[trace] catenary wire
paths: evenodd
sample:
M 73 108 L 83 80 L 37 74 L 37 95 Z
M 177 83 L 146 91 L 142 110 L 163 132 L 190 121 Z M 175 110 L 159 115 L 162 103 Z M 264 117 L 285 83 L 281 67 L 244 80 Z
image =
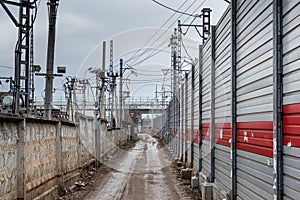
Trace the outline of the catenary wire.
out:
M 170 38 L 166 39 L 163 43 L 162 41 L 161 46 L 158 47 L 158 48 L 153 50 L 149 55 L 150 56 L 148 56 L 141 61 L 140 61 L 137 63 L 135 63 L 131 64 L 132 67 L 140 64 L 152 57 L 157 54 L 161 52 L 161 51 L 162 50 L 158 49 L 160 47 Z M 193 12 L 194 14 L 206 1 L 207 0 L 203 0 L 200 4 Z M 183 23 L 184 23 L 191 17 L 187 17 L 184 21 Z M 144 52 L 148 50 L 146 48 L 146 50 Z M 174 24 L 173 22 L 172 26 Z
M 189 14 L 191 13 L 184 12 L 174 9 L 159 2 L 155 0 L 152 0 L 152 1 L 161 6 L 168 9 L 181 14 L 186 15 L 193 17 L 197 17 L 197 15 Z
M 151 43 L 148 48 L 144 49 L 142 54 L 141 55 L 141 56 L 145 54 L 148 50 L 150 48 L 152 48 L 155 43 L 160 39 L 161 39 L 162 36 L 174 25 L 181 16 L 183 16 L 183 14 L 182 14 L 178 17 L 177 17 L 176 21 L 169 25 L 168 28 L 161 33 L 156 40 Z M 198 0 L 194 0 L 185 10 L 186 11 L 188 11 L 197 1 Z M 134 65 L 135 63 L 139 58 L 140 57 L 136 57 L 131 63 L 131 65 Z M 168 38 L 161 43 L 163 44 L 170 38 Z M 144 48 L 145 46 L 145 45 L 141 47 L 140 50 Z M 172 13 L 175 15 L 176 12 Z M 161 29 L 157 31 L 158 33 Z M 148 44 L 147 42 L 146 44 Z M 127 62 L 129 62 L 128 60 Z
M 127 60 L 127 62 L 128 62 L 135 58 L 139 52 L 141 50 L 156 36 L 159 32 L 159 31 L 163 29 L 163 28 L 173 17 L 174 15 L 175 17 L 176 12 L 175 12 L 160 26 L 159 30 L 158 30 L 143 44 L 136 52 L 132 57 Z M 179 9 L 180 9 L 189 1 L 187 0 L 184 2 L 182 2 L 184 3 L 180 5 Z

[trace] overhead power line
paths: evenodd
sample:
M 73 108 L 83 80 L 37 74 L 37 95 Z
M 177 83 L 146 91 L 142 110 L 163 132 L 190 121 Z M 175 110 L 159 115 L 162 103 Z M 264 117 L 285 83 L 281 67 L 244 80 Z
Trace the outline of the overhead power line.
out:
M 176 21 L 171 24 L 164 32 L 160 34 L 158 38 L 153 42 L 151 43 L 150 47 L 146 48 L 141 55 L 145 54 L 148 50 L 148 49 L 152 48 L 153 45 L 168 31 L 177 21 L 183 14 L 182 14 L 178 17 L 177 17 Z M 154 49 L 150 55 L 141 61 L 143 62 L 147 60 L 153 56 L 154 53 L 154 55 L 158 54 L 156 52 L 161 50 L 159 49 L 163 44 L 169 40 L 169 38 L 167 38 L 167 39 L 163 41 L 159 47 L 156 48 L 159 50 Z M 189 10 L 197 1 L 198 0 L 194 0 L 185 10 L 185 12 Z M 140 62 L 136 63 L 138 59 L 139 58 L 135 58 L 134 62 L 133 60 L 131 64 L 133 66 L 134 66 L 138 64 L 140 64 Z M 206 0 L 205 0 L 200 4 L 202 5 Z M 175 11 L 173 15 L 176 13 Z M 183 5 L 179 8 L 180 9 Z M 190 17 L 191 16 L 187 17 L 190 18 Z M 140 48 L 141 49 L 144 47 Z
M 175 11 L 160 27 L 154 34 L 153 33 L 151 37 L 150 35 L 150 37 L 136 52 L 133 56 L 126 61 L 127 62 L 131 61 L 132 59 L 136 59 L 136 57 L 140 57 L 136 55 L 153 39 L 163 28 L 173 17 L 176 13 Z M 186 1 L 182 3 L 178 9 L 181 9 L 188 1 L 189 0 L 184 0 Z M 143 51 L 142 55 L 144 53 Z
M 186 15 L 193 17 L 197 17 L 199 15 L 196 15 L 185 12 L 174 9 L 159 2 L 155 0 L 152 0 L 152 1 L 161 6 L 168 9 L 181 14 Z
M 133 61 L 131 65 L 132 67 L 137 65 L 141 64 L 150 58 L 159 53 L 163 50 L 161 49 L 160 49 L 164 43 L 168 41 L 170 39 L 168 38 L 165 40 L 155 49 L 146 57 L 140 61 L 138 62 L 136 62 L 138 58 L 137 58 Z M 147 52 L 150 48 L 154 48 L 151 45 L 152 45 L 161 38 L 161 37 L 165 32 L 161 34 L 159 38 L 150 45 L 150 47 L 146 48 L 140 55 L 141 56 Z M 199 5 L 193 12 L 194 13 L 198 11 L 201 6 L 206 2 L 206 0 L 202 0 L 202 1 Z M 191 6 L 195 4 L 197 0 L 193 2 L 185 11 L 186 12 Z M 184 21 L 183 23 L 184 23 L 189 20 L 189 18 L 192 16 L 188 16 Z M 168 28 L 168 29 L 173 26 L 176 22 L 173 22 Z M 176 19 L 178 20 L 183 14 L 182 14 Z M 141 48 L 138 50 L 139 51 Z M 129 61 L 132 59 L 128 60 Z

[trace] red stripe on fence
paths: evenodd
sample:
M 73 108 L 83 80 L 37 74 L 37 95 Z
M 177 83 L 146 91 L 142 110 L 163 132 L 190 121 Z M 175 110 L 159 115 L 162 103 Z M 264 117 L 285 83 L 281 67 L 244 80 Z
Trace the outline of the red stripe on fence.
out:
M 190 141 L 191 141 L 191 129 L 188 129 L 187 136 L 187 140 Z
M 283 131 L 285 134 L 290 135 L 299 135 L 300 133 L 300 126 L 296 125 L 285 125 L 284 123 Z
M 273 122 L 238 122 L 237 125 L 237 149 L 257 154 L 268 157 L 273 157 Z
M 215 124 L 215 128 L 222 129 L 231 129 L 231 124 L 229 123 L 223 123 L 221 124 Z
M 230 147 L 231 146 L 230 141 L 232 137 L 232 133 L 231 124 L 227 123 L 228 124 L 215 124 L 215 143 L 219 145 Z
M 197 144 L 199 144 L 199 130 L 194 130 L 194 135 L 193 142 Z M 187 136 L 187 141 L 191 141 L 191 137 L 192 137 L 191 133 L 191 129 L 188 129 Z
M 300 112 L 300 104 L 293 104 L 291 105 L 285 105 L 283 108 L 283 112 L 285 115 L 292 114 L 299 114 Z
M 251 145 L 264 147 L 271 148 L 272 150 L 273 146 L 273 141 L 269 139 L 253 138 L 254 137 L 242 136 L 238 136 L 237 138 L 237 142 L 240 143 L 245 143 Z
M 199 130 L 194 130 L 194 138 L 193 142 L 197 144 L 199 144 Z
M 293 114 L 291 115 L 286 115 L 283 117 L 283 121 L 284 125 L 296 125 L 300 126 L 300 115 L 298 114 Z
M 237 129 L 241 129 L 258 130 L 273 130 L 273 122 L 238 122 L 237 125 Z
M 202 124 L 202 140 L 209 141 L 210 141 L 210 124 Z
M 300 148 L 300 104 L 294 104 L 292 105 L 285 105 L 283 108 L 283 123 L 284 141 L 284 145 L 286 145 L 290 147 L 295 147 Z
M 241 129 L 237 130 L 237 136 L 244 136 L 246 135 L 248 137 L 256 138 L 271 139 L 272 141 L 273 137 L 273 131 L 271 130 L 258 130 L 244 129 Z
M 273 122 L 238 122 L 237 125 L 237 149 L 257 154 L 268 157 L 273 157 Z M 291 105 L 285 105 L 283 108 L 283 123 L 284 141 L 284 145 L 300 148 L 300 104 L 295 104 Z M 228 124 L 215 124 L 215 140 L 216 144 L 225 146 L 230 147 L 230 142 L 229 142 L 232 137 L 232 133 L 231 124 L 227 123 Z M 202 124 L 202 140 L 210 141 L 210 124 Z M 199 143 L 198 130 L 195 131 L 193 142 Z M 188 129 L 188 140 L 191 141 L 191 133 Z
M 231 143 L 229 141 L 223 140 L 217 140 L 216 144 L 224 146 L 231 147 Z
M 251 145 L 243 143 L 237 143 L 237 148 L 238 150 L 242 150 L 248 152 L 260 155 L 272 158 L 273 156 L 273 150 L 272 148 L 268 148 L 264 147 Z

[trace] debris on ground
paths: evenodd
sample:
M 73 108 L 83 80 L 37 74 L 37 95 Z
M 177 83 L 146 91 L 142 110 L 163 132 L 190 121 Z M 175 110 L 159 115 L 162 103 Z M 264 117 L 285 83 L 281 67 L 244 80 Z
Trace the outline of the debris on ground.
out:
M 101 184 L 105 184 L 107 180 L 107 176 L 111 176 L 112 173 L 116 176 L 122 173 L 106 165 L 102 165 L 101 167 L 97 168 L 92 168 L 87 171 L 81 175 L 80 180 L 76 181 L 71 187 L 66 190 L 66 194 L 63 196 L 56 199 L 59 200 L 80 200 L 84 199 L 89 195 L 94 192 L 98 191 Z M 166 179 L 168 183 L 173 183 L 170 186 L 170 190 L 172 194 L 176 194 L 176 199 L 180 199 L 189 200 L 199 199 L 199 189 L 191 189 L 191 180 L 185 180 L 181 178 L 181 171 L 184 167 L 182 162 L 177 160 L 161 169 L 161 173 L 165 175 L 164 179 Z M 120 191 L 120 194 L 125 193 L 124 191 L 129 192 L 133 188 L 126 188 L 133 184 L 143 185 L 142 179 L 139 179 L 139 173 L 135 173 L 137 174 L 133 174 L 131 181 L 134 182 L 129 184 Z M 157 146 L 152 149 L 156 148 L 161 149 L 161 156 L 168 160 L 172 159 L 171 158 L 163 143 L 157 139 Z M 134 147 L 138 140 L 132 140 L 127 143 L 123 143 L 119 145 L 119 150 L 128 150 L 130 151 L 135 149 Z M 108 157 L 117 163 L 120 161 L 126 152 L 127 151 L 118 151 L 106 156 Z M 159 179 L 153 179 L 153 176 L 158 174 L 153 173 L 149 175 L 146 175 L 148 183 L 148 187 L 151 188 L 155 186 L 150 183 L 159 183 Z M 138 164 L 142 164 L 144 160 L 137 160 Z M 147 147 L 142 150 L 147 152 Z M 141 149 L 137 149 L 136 151 L 141 151 Z M 150 147 L 153 148 L 150 143 Z M 146 146 L 148 146 L 145 141 Z

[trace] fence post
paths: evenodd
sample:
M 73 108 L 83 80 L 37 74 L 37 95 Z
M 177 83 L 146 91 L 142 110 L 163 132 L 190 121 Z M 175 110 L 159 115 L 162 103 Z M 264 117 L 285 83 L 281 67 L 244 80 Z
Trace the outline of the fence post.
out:
M 273 91 L 274 95 L 273 96 L 273 119 L 274 123 L 273 130 L 273 144 L 274 176 L 274 199 L 283 199 L 283 120 L 282 116 L 283 108 L 283 83 L 282 79 L 283 69 L 283 58 L 282 39 L 283 25 L 282 18 L 283 14 L 282 7 L 282 0 L 273 0 L 273 35 L 274 33 L 273 42 L 273 64 L 274 68 L 273 69 L 273 83 L 274 81 Z
M 215 26 L 212 26 L 211 29 L 212 29 L 211 32 L 211 111 L 210 130 L 210 140 L 211 158 L 211 167 L 210 182 L 213 183 L 215 178 Z
M 235 200 L 237 196 L 237 160 L 236 141 L 237 127 L 236 123 L 237 121 L 237 117 L 236 113 L 237 109 L 236 102 L 237 104 L 236 92 L 237 88 L 236 77 L 236 69 L 237 61 L 236 50 L 237 52 L 236 39 L 237 35 L 236 30 L 236 17 L 237 7 L 236 9 L 237 0 L 232 0 L 231 3 L 231 61 L 232 67 L 231 65 L 232 79 L 231 77 L 232 85 L 231 91 L 232 95 L 231 97 L 232 101 L 231 123 L 232 131 L 231 149 L 232 169 L 232 185 L 231 200 Z
M 26 169 L 25 168 L 25 140 L 26 122 L 26 118 L 23 118 L 19 123 L 18 127 L 18 131 L 17 150 L 17 194 L 17 198 L 20 199 L 26 199 L 26 195 L 25 178 Z
M 97 116 L 94 117 L 95 131 L 95 146 L 96 162 L 96 167 L 99 167 L 100 165 L 100 141 L 99 126 L 99 119 L 98 121 Z
M 192 64 L 192 75 L 191 79 L 192 77 L 191 90 L 191 162 L 190 167 L 193 168 L 194 162 L 194 99 L 195 83 L 195 66 L 196 65 Z
M 58 191 L 61 195 L 64 188 L 64 179 L 63 168 L 62 151 L 62 125 L 61 120 L 59 120 L 56 126 L 56 159 L 58 182 L 59 182 L 58 185 L 59 186 Z
M 187 149 L 188 132 L 188 101 L 187 103 L 188 95 L 188 73 L 185 73 L 185 100 L 186 98 L 185 107 L 185 146 L 184 144 L 185 148 L 185 154 L 184 158 L 185 158 L 184 162 L 187 163 L 188 150 Z
M 180 160 L 183 161 L 184 149 L 184 84 L 182 81 L 181 86 L 181 101 L 180 112 L 181 110 L 180 118 L 181 128 L 180 133 L 181 131 L 180 136 Z
M 200 174 L 202 170 L 202 159 L 203 161 L 202 154 L 202 143 L 203 145 L 202 136 L 203 135 L 202 128 L 202 67 L 203 69 L 202 62 L 202 58 L 203 48 L 200 44 L 199 49 L 199 117 L 199 129 L 198 133 L 199 147 L 199 162 L 198 171 L 198 175 L 200 178 Z

